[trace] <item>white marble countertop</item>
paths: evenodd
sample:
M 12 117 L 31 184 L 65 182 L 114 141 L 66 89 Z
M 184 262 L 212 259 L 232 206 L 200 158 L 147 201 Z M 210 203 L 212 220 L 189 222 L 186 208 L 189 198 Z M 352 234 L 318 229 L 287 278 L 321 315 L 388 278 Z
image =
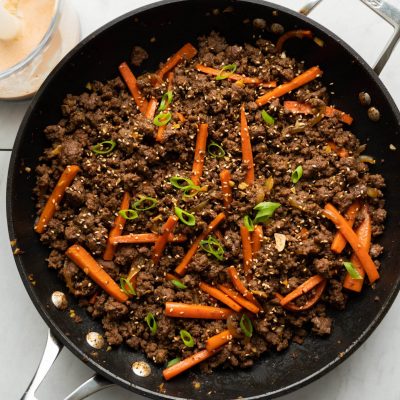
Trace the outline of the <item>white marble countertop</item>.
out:
M 6 188 L 6 178 L 11 149 L 21 120 L 29 102 L 9 103 L 0 102 L 0 253 L 2 257 L 0 287 L 0 320 L 2 325 L 0 347 L 0 399 L 11 400 L 20 398 L 38 365 L 46 339 L 46 327 L 27 295 L 18 274 L 9 245 L 5 208 Z M 374 400 L 378 399 L 393 400 L 400 400 L 400 343 L 398 339 L 400 328 L 400 298 L 398 298 L 381 324 L 362 347 L 345 362 L 319 380 L 294 393 L 282 397 L 282 400 L 320 400 L 355 399 Z M 339 35 L 357 50 L 369 63 L 373 64 L 391 33 L 391 27 L 382 21 L 358 0 L 326 0 L 310 16 Z M 63 350 L 37 394 L 39 400 L 58 400 L 64 398 L 70 391 L 92 375 L 91 370 L 76 358 L 67 350 Z M 130 10 L 154 2 L 150 0 L 69 0 L 79 13 L 83 38 L 105 23 Z M 400 107 L 400 76 L 397 72 L 400 58 L 400 45 L 380 77 Z M 132 399 L 140 400 L 144 398 L 116 386 L 93 395 L 90 399 L 103 400 L 111 398 L 115 400 Z M 304 3 L 297 0 L 275 0 L 275 2 L 293 9 L 297 9 Z

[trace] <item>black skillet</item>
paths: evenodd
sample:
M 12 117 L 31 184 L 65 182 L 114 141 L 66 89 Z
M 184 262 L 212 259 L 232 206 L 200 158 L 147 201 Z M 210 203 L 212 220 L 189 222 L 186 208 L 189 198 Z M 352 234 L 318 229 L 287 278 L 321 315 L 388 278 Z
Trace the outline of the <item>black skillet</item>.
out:
M 190 1 L 166 1 L 148 6 L 127 14 L 93 33 L 66 56 L 50 75 L 32 102 L 19 129 L 10 164 L 7 192 L 7 209 L 10 238 L 15 239 L 24 253 L 15 257 L 17 266 L 30 297 L 55 338 L 49 345 L 41 369 L 47 370 L 58 353 L 57 344 L 58 340 L 101 376 L 132 391 L 154 398 L 194 398 L 198 399 L 271 398 L 292 391 L 319 377 L 340 363 L 365 341 L 387 312 L 400 287 L 400 275 L 398 271 L 399 247 L 394 244 L 400 235 L 399 216 L 400 193 L 398 186 L 400 159 L 397 153 L 389 150 L 390 143 L 400 149 L 400 115 L 391 97 L 373 70 L 344 42 L 320 25 L 301 15 L 278 6 L 257 0 L 240 1 L 220 0 L 194 0 Z M 327 340 L 309 336 L 303 345 L 292 344 L 286 352 L 267 354 L 249 370 L 217 370 L 211 375 L 203 375 L 194 370 L 165 384 L 163 394 L 159 389 L 163 381 L 160 368 L 152 365 L 152 374 L 145 379 L 132 374 L 131 365 L 133 361 L 144 360 L 144 356 L 123 346 L 109 352 L 101 350 L 94 353 L 84 339 L 88 330 L 101 331 L 99 323 L 91 319 L 78 306 L 73 296 L 69 298 L 70 306 L 84 319 L 80 325 L 72 322 L 67 312 L 60 312 L 51 304 L 50 297 L 54 290 L 67 291 L 55 272 L 48 269 L 45 260 L 49 252 L 32 230 L 35 212 L 32 191 L 35 182 L 34 175 L 25 173 L 24 166 L 34 168 L 43 149 L 47 144 L 42 132 L 45 126 L 56 123 L 60 118 L 60 104 L 67 93 L 78 94 L 85 90 L 86 83 L 95 79 L 103 81 L 116 77 L 119 63 L 129 59 L 131 48 L 136 44 L 146 48 L 151 56 L 137 73 L 156 70 L 159 63 L 173 53 L 186 41 L 196 42 L 196 38 L 213 30 L 220 32 L 231 43 L 253 42 L 258 35 L 274 40 L 278 38 L 267 31 L 253 31 L 253 18 L 264 18 L 269 26 L 273 22 L 279 22 L 288 30 L 299 28 L 312 29 L 326 44 L 321 48 L 307 40 L 287 42 L 287 53 L 306 61 L 306 66 L 319 65 L 324 72 L 323 80 L 327 84 L 334 81 L 332 103 L 354 116 L 355 121 L 352 129 L 362 142 L 368 143 L 367 153 L 379 160 L 373 170 L 383 174 L 387 183 L 386 195 L 388 214 L 386 231 L 379 241 L 385 248 L 382 264 L 382 276 L 374 290 L 368 288 L 360 295 L 352 297 L 345 312 L 329 311 L 335 320 L 333 333 Z M 378 124 L 369 120 L 365 109 L 358 103 L 357 94 L 361 91 L 368 91 L 382 116 Z M 33 393 L 39 381 L 38 376 L 24 398 L 34 400 Z M 97 378 L 85 386 L 88 391 L 98 382 L 105 383 L 105 379 Z M 199 390 L 193 389 L 193 380 L 201 383 Z M 379 5 L 383 0 L 368 1 Z M 32 285 L 30 276 L 34 277 L 36 285 Z

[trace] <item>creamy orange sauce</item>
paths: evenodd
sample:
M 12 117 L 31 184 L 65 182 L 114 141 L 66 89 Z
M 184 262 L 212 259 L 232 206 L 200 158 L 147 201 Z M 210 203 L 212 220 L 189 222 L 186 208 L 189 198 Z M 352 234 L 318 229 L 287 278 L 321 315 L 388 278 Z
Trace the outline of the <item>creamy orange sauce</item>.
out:
M 11 40 L 0 40 L 0 73 L 21 61 L 31 53 L 37 46 L 43 38 L 49 27 L 52 18 L 55 12 L 55 0 L 9 0 L 5 2 L 6 8 L 19 17 L 21 21 L 21 29 L 17 37 Z

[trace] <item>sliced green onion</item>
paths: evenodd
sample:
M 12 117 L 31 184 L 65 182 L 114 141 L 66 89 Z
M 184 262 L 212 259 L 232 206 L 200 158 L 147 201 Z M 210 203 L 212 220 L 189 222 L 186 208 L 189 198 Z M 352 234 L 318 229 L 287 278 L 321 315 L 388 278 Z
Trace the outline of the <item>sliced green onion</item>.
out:
M 303 169 L 301 165 L 300 165 L 292 172 L 291 179 L 294 184 L 295 184 L 300 180 L 303 174 Z
M 189 189 L 184 190 L 184 197 L 193 197 L 197 195 L 201 189 L 200 187 L 196 186 L 196 187 Z
M 158 200 L 150 197 L 144 196 L 140 196 L 140 199 L 134 202 L 133 206 L 132 206 L 134 210 L 141 211 L 147 211 L 157 206 Z
M 216 76 L 215 80 L 222 80 L 227 78 L 235 72 L 237 68 L 237 65 L 235 64 L 228 64 L 230 65 L 226 65 L 220 70 L 220 74 Z
M 275 121 L 275 119 L 264 110 L 262 110 L 261 113 L 262 117 L 264 121 L 267 125 L 274 125 Z
M 175 187 L 182 190 L 189 190 L 193 188 L 197 188 L 198 186 L 195 185 L 191 179 L 183 177 L 178 176 L 174 176 L 169 179 L 170 183 Z
M 225 152 L 221 145 L 217 144 L 216 142 L 212 141 L 208 146 L 208 152 L 211 158 L 221 158 L 225 156 Z
M 157 331 L 157 323 L 154 316 L 150 311 L 146 316 L 145 319 L 146 322 L 149 327 L 150 331 L 151 331 L 151 335 L 155 335 Z
M 91 149 L 94 153 L 99 154 L 101 155 L 110 153 L 115 147 L 116 146 L 116 142 L 112 140 L 107 140 L 109 141 L 104 141 L 97 144 L 92 147 Z
M 193 214 L 189 213 L 178 207 L 175 207 L 174 209 L 175 213 L 178 217 L 180 220 L 180 221 L 189 226 L 194 226 L 196 222 L 195 216 Z
M 119 215 L 123 217 L 124 219 L 129 220 L 137 219 L 138 215 L 137 211 L 130 209 L 126 209 L 128 210 L 121 210 L 119 211 Z
M 200 247 L 206 252 L 211 254 L 219 260 L 222 261 L 223 259 L 224 253 L 224 249 L 220 242 L 214 237 L 210 235 L 206 240 L 204 240 L 200 241 Z
M 272 217 L 276 209 L 278 209 L 281 205 L 280 203 L 270 202 L 262 202 L 258 204 L 253 209 L 257 211 L 257 212 L 256 216 L 253 221 L 254 224 L 262 223 L 267 221 L 270 217 Z
M 160 104 L 158 108 L 159 111 L 164 111 L 171 103 L 173 99 L 173 95 L 172 91 L 167 91 L 162 97 Z
M 121 289 L 125 294 L 130 295 L 136 295 L 136 292 L 132 284 L 128 279 L 120 277 L 120 285 Z
M 343 264 L 345 267 L 347 271 L 352 279 L 362 279 L 362 277 L 351 262 L 343 262 Z
M 188 331 L 184 330 L 180 330 L 180 336 L 182 340 L 187 347 L 193 347 L 195 344 L 194 340 L 192 336 Z
M 176 358 L 175 358 L 169 361 L 167 364 L 166 368 L 172 367 L 174 365 L 180 362 L 182 360 L 180 359 L 182 358 L 178 357 Z
M 249 215 L 246 215 L 243 220 L 244 225 L 247 229 L 250 232 L 254 231 L 254 225 L 253 221 L 250 217 Z
M 243 314 L 240 320 L 240 327 L 242 331 L 247 337 L 251 337 L 253 333 L 253 326 L 251 321 L 249 317 L 245 314 Z
M 172 281 L 171 279 L 171 283 L 175 286 L 180 289 L 185 289 L 188 287 L 181 282 L 177 280 L 173 279 Z
M 168 124 L 172 117 L 172 116 L 171 112 L 161 112 L 154 118 L 153 123 L 157 126 L 163 126 Z

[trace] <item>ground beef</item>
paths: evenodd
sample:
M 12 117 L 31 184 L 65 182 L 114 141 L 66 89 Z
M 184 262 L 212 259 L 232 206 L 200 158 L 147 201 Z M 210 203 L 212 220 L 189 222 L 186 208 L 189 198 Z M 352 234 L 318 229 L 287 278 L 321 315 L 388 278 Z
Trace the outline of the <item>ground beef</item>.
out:
M 277 52 L 273 43 L 260 39 L 254 44 L 229 44 L 217 33 L 198 40 L 198 55 L 191 60 L 184 60 L 174 68 L 173 100 L 169 107 L 171 119 L 164 132 L 164 141 L 154 140 L 159 128 L 140 113 L 121 79 L 90 83 L 81 95 L 68 95 L 61 106 L 62 119 L 43 131 L 50 143 L 36 168 L 37 182 L 35 190 L 39 215 L 66 165 L 77 164 L 82 169 L 66 191 L 63 201 L 41 236 L 41 241 L 51 249 L 47 266 L 56 270 L 72 294 L 80 298 L 80 304 L 102 324 L 108 344 L 114 346 L 125 342 L 135 350 L 142 350 L 156 363 L 162 364 L 176 357 L 185 357 L 204 348 L 207 338 L 227 328 L 225 321 L 170 318 L 164 315 L 165 302 L 172 301 L 219 306 L 225 306 L 199 289 L 199 283 L 231 285 L 225 269 L 234 264 L 262 310 L 253 318 L 253 336 L 245 339 L 240 328 L 240 313 L 228 321 L 235 337 L 222 351 L 201 365 L 202 370 L 209 371 L 218 366 L 248 368 L 266 351 L 284 351 L 291 342 L 302 343 L 307 334 L 329 335 L 335 326 L 329 314 L 332 308 L 343 310 L 349 297 L 342 284 L 346 273 L 343 264 L 352 254 L 348 245 L 339 256 L 329 249 L 337 229 L 320 214 L 325 204 L 331 201 L 342 213 L 357 199 L 367 206 L 371 217 L 373 238 L 382 233 L 386 215 L 382 191 L 385 185 L 383 176 L 369 173 L 369 166 L 357 158 L 366 148 L 338 118 L 324 118 L 312 126 L 308 123 L 314 116 L 290 113 L 283 107 L 285 100 L 304 101 L 317 108 L 329 103 L 329 92 L 319 79 L 263 106 L 275 120 L 273 125 L 266 125 L 255 100 L 267 90 L 262 87 L 226 79 L 218 80 L 195 69 L 198 63 L 218 69 L 235 62 L 237 73 L 267 81 L 286 82 L 304 70 L 303 63 Z M 102 261 L 109 233 L 119 209 L 124 192 L 128 192 L 132 199 L 130 207 L 145 196 L 158 200 L 153 208 L 138 212 L 137 218 L 126 220 L 123 233 L 161 233 L 163 224 L 176 206 L 192 213 L 196 219 L 195 226 L 178 223 L 173 233 L 186 237 L 183 242 L 168 244 L 158 265 L 151 263 L 152 244 L 127 244 L 116 246 L 113 262 Z M 76 242 L 87 249 L 115 281 L 135 270 L 134 298 L 123 304 L 110 297 L 65 256 L 65 249 Z M 245 215 L 255 216 L 254 206 L 267 201 L 281 204 L 272 217 L 263 222 L 264 239 L 251 264 L 251 274 L 245 277 L 242 268 L 243 253 L 240 226 Z M 201 189 L 186 196 L 169 182 L 172 176 L 191 177 L 198 123 L 209 123 L 208 143 L 216 142 L 226 152 L 222 157 L 213 158 L 206 154 L 204 171 L 200 180 Z M 187 252 L 192 242 L 221 211 L 227 216 L 215 233 L 225 252 L 219 259 L 201 249 L 193 257 L 180 283 L 166 278 L 166 274 L 172 273 Z M 317 305 L 299 312 L 281 306 L 276 294 L 286 295 L 313 275 L 321 275 L 327 285 Z M 255 184 L 247 185 L 244 181 L 248 166 L 242 162 L 240 130 L 240 104 L 245 106 L 255 165 Z M 153 96 L 159 101 L 168 88 L 167 81 L 153 86 L 154 74 L 145 73 L 136 79 L 146 98 Z M 233 201 L 230 207 L 224 207 L 219 175 L 222 169 L 230 169 Z M 104 154 L 93 153 L 93 146 L 104 141 L 114 141 L 116 145 L 112 152 Z M 143 48 L 134 47 L 131 62 L 136 68 L 149 56 Z M 183 329 L 190 331 L 195 343 L 194 348 L 186 348 L 178 333 Z M 317 288 L 290 303 L 300 309 L 315 295 Z M 157 321 L 157 332 L 152 336 L 145 319 L 151 313 Z M 370 253 L 376 263 L 384 248 L 373 242 Z M 294 185 L 290 174 L 301 164 L 303 171 L 301 179 Z M 285 247 L 278 251 L 274 234 L 285 235 Z M 347 150 L 347 155 L 338 156 L 332 145 Z M 361 224 L 365 215 L 361 212 L 355 220 L 355 229 Z M 254 20 L 257 29 L 264 29 L 263 20 Z M 304 123 L 304 129 L 294 129 Z

